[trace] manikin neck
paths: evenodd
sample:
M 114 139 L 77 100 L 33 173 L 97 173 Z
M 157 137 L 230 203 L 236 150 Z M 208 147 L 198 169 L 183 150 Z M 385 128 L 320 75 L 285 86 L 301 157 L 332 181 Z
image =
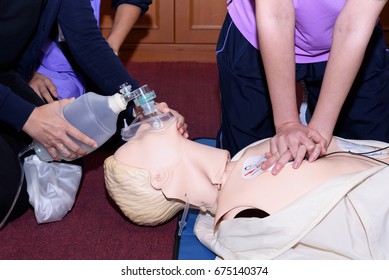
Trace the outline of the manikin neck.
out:
M 226 166 L 229 161 L 230 157 L 227 151 L 197 143 L 193 141 L 185 139 L 185 148 L 180 151 L 180 162 L 175 166 L 172 177 L 169 183 L 165 185 L 162 190 L 167 198 L 179 199 L 184 202 L 187 197 L 190 204 L 203 210 L 214 212 L 219 191 L 222 184 Z

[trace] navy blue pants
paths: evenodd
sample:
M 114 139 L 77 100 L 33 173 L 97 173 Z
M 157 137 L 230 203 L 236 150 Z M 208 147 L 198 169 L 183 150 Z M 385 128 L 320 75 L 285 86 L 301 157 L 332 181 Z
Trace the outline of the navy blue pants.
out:
M 218 39 L 216 55 L 219 73 L 221 95 L 222 115 L 220 147 L 229 150 L 232 156 L 248 145 L 258 140 L 274 136 L 275 131 L 269 94 L 260 53 L 248 42 L 235 26 L 228 14 L 227 14 Z M 351 139 L 368 139 L 389 142 L 389 56 L 381 27 L 377 25 L 371 39 L 361 68 L 340 114 L 333 135 Z M 326 64 L 326 62 L 307 64 L 296 64 L 296 80 L 305 82 L 308 95 L 308 115 L 312 114 L 317 102 Z

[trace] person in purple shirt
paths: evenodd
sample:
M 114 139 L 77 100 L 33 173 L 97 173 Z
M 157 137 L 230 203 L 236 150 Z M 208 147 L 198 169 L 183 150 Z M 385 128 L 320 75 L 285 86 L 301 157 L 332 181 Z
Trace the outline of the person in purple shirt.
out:
M 228 0 L 228 12 L 219 37 L 216 54 L 220 79 L 222 110 L 222 118 L 220 146 L 230 151 L 232 155 L 244 147 L 260 139 L 272 137 L 267 161 L 263 163 L 263 168 L 268 168 L 274 164 L 272 174 L 278 174 L 287 162 L 293 161 L 294 168 L 298 168 L 304 159 L 314 161 L 321 155 L 325 154 L 332 135 L 353 139 L 371 139 L 389 142 L 389 55 L 379 21 L 379 16 L 387 0 L 362 1 L 350 0 L 325 0 L 321 1 L 301 0 Z M 306 124 L 299 118 L 295 81 L 301 81 L 307 98 Z
M 118 92 L 120 85 L 126 82 L 130 84 L 134 90 L 139 86 L 138 82 L 130 76 L 127 70 L 102 35 L 97 26 L 90 0 L 25 0 L 21 1 L 3 0 L 0 4 L 0 176 L 2 181 L 0 185 L 0 228 L 4 225 L 4 221 L 9 221 L 17 217 L 27 209 L 29 205 L 25 179 L 20 164 L 19 153 L 34 140 L 42 144 L 54 159 L 60 159 L 59 154 L 73 160 L 87 153 L 71 139 L 73 138 L 90 146 L 96 146 L 95 142 L 73 126 L 61 116 L 61 109 L 72 100 L 66 99 L 49 102 L 36 93 L 29 84 L 38 66 L 42 47 L 48 38 L 54 39 L 58 37 L 58 25 L 66 39 L 66 49 L 72 62 L 76 63 L 82 73 L 95 84 L 100 94 L 111 95 Z M 187 128 L 181 115 L 181 124 L 176 128 L 183 133 Z
M 88 82 L 81 70 L 67 58 L 68 50 L 63 51 L 62 49 L 66 48 L 66 39 L 62 35 L 54 40 L 48 38 L 41 51 L 40 63 L 34 76 L 29 83 L 37 93 L 40 96 L 48 102 L 57 99 L 77 97 L 85 93 Z M 116 9 L 112 28 L 106 40 L 116 55 L 118 54 L 120 47 L 131 30 L 138 18 L 148 10 L 148 6 L 151 4 L 152 0 L 112 0 L 112 7 Z M 97 26 L 99 26 L 101 0 L 89 0 L 93 9 Z

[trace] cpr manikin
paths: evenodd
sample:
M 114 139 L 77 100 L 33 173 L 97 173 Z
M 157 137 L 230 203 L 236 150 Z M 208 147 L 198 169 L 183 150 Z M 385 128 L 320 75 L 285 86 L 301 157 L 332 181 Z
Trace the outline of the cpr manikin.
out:
M 268 140 L 257 142 L 240 152 L 231 161 L 227 151 L 200 144 L 185 138 L 177 131 L 174 117 L 160 129 L 139 128 L 139 132 L 105 161 L 105 179 L 108 192 L 124 213 L 135 223 L 145 225 L 155 225 L 165 222 L 183 208 L 186 203 L 203 210 L 195 225 L 195 233 L 201 242 L 223 259 L 389 259 L 389 205 L 387 201 L 389 194 L 389 174 L 387 149 L 373 153 L 368 152 L 384 147 L 386 143 L 371 141 L 353 141 L 334 137 L 328 149 L 328 155 L 312 163 L 304 162 L 298 170 L 287 165 L 281 173 L 275 176 L 259 167 L 269 146 Z M 368 157 L 349 153 L 347 151 L 367 153 Z M 337 151 L 344 152 L 330 154 Z

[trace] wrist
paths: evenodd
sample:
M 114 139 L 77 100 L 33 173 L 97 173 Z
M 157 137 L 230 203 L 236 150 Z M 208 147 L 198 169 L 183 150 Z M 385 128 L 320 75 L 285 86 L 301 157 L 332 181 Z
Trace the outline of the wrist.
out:
M 284 109 L 286 110 L 278 110 L 274 111 L 274 118 L 273 116 L 274 124 L 276 129 L 283 126 L 291 124 L 301 124 L 297 110 L 293 110 L 287 109 L 289 110 Z
M 110 37 L 108 37 L 107 40 L 107 42 L 113 51 L 116 56 L 118 56 L 119 49 L 120 48 L 115 46 L 116 44 L 111 40 L 114 40 Z
M 316 122 L 316 119 L 313 118 L 308 125 L 308 127 L 317 131 L 322 137 L 328 141 L 332 139 L 333 131 L 334 126 L 327 122 L 321 121 L 323 122 Z
M 301 123 L 299 119 L 300 118 L 292 118 L 287 120 L 275 122 L 275 126 L 276 132 L 279 128 L 291 125 L 301 125 Z

